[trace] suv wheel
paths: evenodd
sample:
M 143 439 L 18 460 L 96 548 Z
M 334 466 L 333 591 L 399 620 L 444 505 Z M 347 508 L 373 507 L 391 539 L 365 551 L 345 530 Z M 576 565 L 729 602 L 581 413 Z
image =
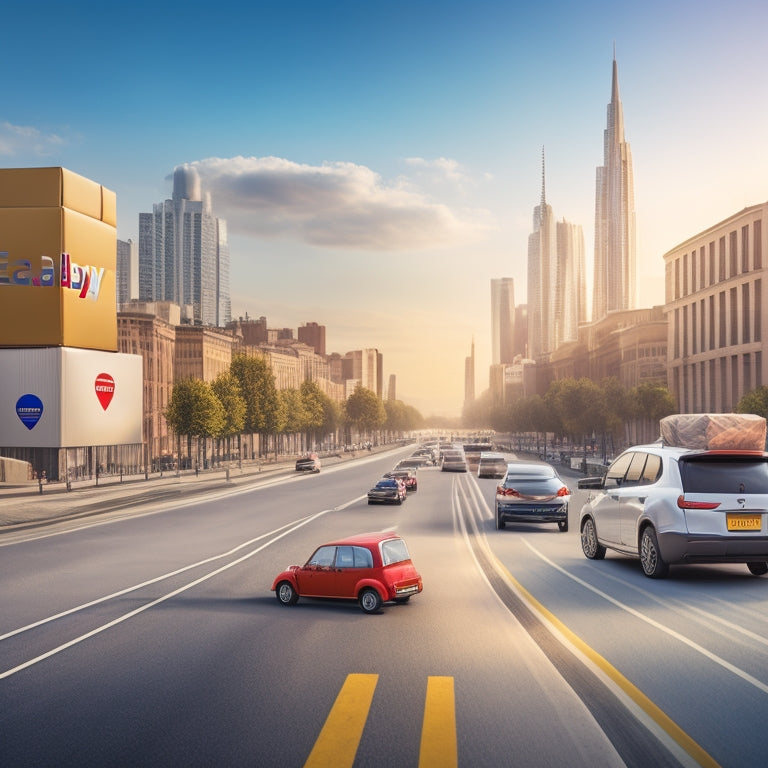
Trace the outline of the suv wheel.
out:
M 669 569 L 669 565 L 662 560 L 660 553 L 657 538 L 654 530 L 651 526 L 647 526 L 642 532 L 640 542 L 640 559 L 644 574 L 650 578 L 663 578 L 667 576 Z
M 590 559 L 600 560 L 604 558 L 606 553 L 606 548 L 600 544 L 597 537 L 595 525 L 593 519 L 590 517 L 584 521 L 581 531 L 581 544 L 584 555 Z

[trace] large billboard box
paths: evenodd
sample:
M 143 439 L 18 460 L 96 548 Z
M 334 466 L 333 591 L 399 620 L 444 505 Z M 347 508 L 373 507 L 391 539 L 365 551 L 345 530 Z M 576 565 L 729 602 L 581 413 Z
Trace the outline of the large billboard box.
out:
M 116 274 L 116 198 L 114 193 L 98 184 L 63 168 L 0 168 L 0 347 L 63 346 L 117 351 Z
M 51 347 L 34 349 L 0 349 L 0 445 L 5 447 L 58 448 L 86 446 L 138 444 L 142 442 L 143 360 L 141 356 L 73 348 Z

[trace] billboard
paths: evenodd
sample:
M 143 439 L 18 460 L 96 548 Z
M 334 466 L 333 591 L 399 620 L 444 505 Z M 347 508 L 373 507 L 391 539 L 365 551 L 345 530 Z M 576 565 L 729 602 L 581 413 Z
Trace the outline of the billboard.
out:
M 54 448 L 105 445 L 142 443 L 143 361 L 141 356 L 73 348 L 51 347 L 40 349 L 0 349 L 0 445 L 17 447 L 50 447 Z
M 113 351 L 117 350 L 116 280 L 116 194 L 96 183 L 62 168 L 0 169 L 0 347 L 64 346 Z

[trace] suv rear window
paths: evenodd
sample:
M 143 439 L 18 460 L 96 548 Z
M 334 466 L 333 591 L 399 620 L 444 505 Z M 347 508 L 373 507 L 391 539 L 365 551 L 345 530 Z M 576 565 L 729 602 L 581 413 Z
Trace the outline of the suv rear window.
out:
M 734 494 L 751 493 L 768 494 L 768 460 L 761 458 L 736 456 L 727 458 L 719 456 L 715 458 L 703 457 L 692 460 L 681 459 L 679 463 L 683 489 L 687 493 L 707 493 Z

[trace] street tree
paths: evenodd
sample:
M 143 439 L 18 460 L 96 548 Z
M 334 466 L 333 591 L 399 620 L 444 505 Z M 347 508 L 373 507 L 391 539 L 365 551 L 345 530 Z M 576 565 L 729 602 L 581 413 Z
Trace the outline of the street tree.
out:
M 237 380 L 231 371 L 223 371 L 211 384 L 211 388 L 224 409 L 224 424 L 220 438 L 217 442 L 217 454 L 220 454 L 220 439 L 226 440 L 226 453 L 231 456 L 231 443 L 232 437 L 241 435 L 245 425 L 246 405 Z

